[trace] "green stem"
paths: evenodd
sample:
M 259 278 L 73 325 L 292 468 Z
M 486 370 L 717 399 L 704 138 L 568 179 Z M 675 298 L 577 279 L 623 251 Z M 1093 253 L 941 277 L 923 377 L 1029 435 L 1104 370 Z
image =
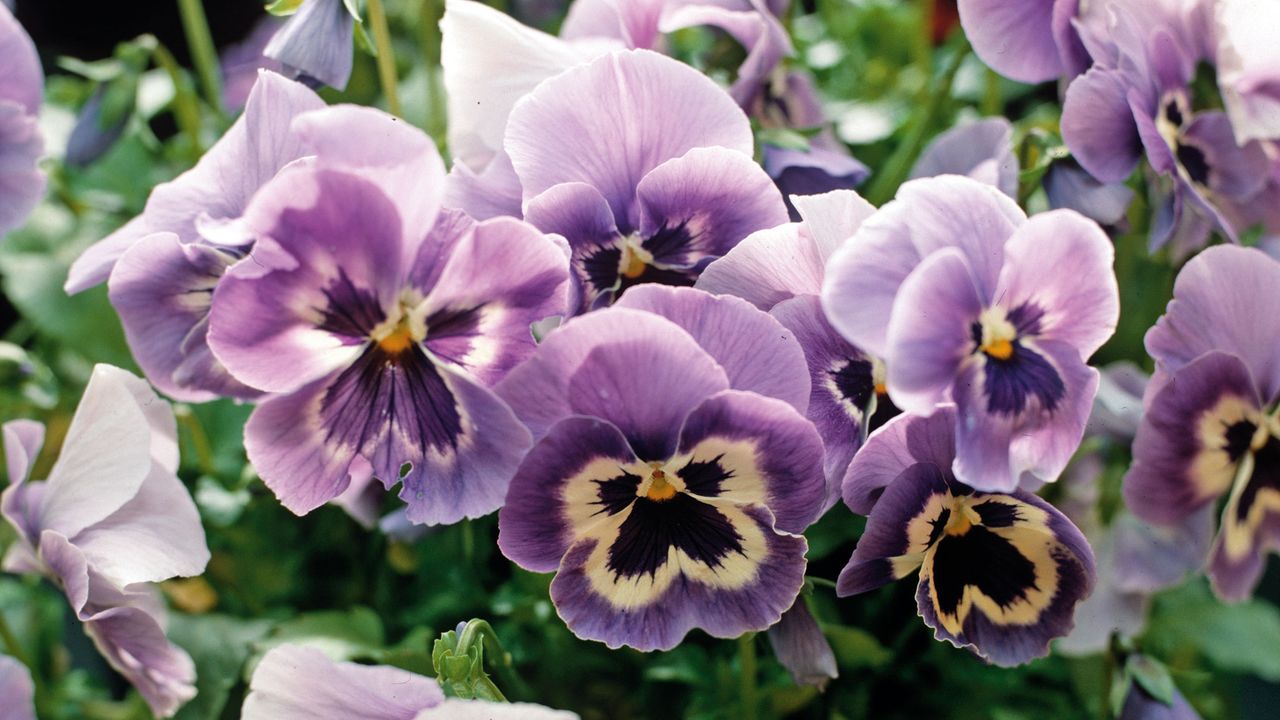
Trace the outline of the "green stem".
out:
M 834 590 L 838 587 L 836 582 L 828 579 L 814 576 L 806 576 L 806 580 L 811 583 L 815 587 L 825 587 Z
M 34 700 L 37 707 L 42 709 L 47 708 L 50 699 L 46 695 L 46 690 L 37 666 L 24 650 L 9 625 L 4 613 L 0 611 L 0 637 L 7 653 L 23 665 L 28 668 L 31 677 L 34 693 Z
M 464 654 L 471 643 L 479 641 L 483 643 L 485 652 L 491 666 L 502 681 L 516 697 L 531 697 L 527 686 L 514 670 L 514 665 L 511 655 L 505 650 L 493 629 L 487 621 L 480 619 L 472 619 L 465 626 L 457 642 L 458 654 Z M 507 701 L 494 685 L 493 691 L 498 693 L 502 701 Z M 490 680 L 489 685 L 493 685 Z
M 156 40 L 152 48 L 152 60 L 168 74 L 173 85 L 175 93 L 172 105 L 175 119 L 180 130 L 188 138 L 193 159 L 198 160 L 204 150 L 201 139 L 202 122 L 199 105 L 198 97 L 188 75 L 183 70 L 169 50 Z
M 203 474 L 211 476 L 215 475 L 214 457 L 211 445 L 205 432 L 189 406 L 183 404 L 175 405 L 175 415 L 178 421 L 187 431 L 190 438 Z
M 754 632 L 741 635 L 738 641 L 739 659 L 740 663 L 739 672 L 742 711 L 740 717 L 744 720 L 756 720 L 758 716 L 757 663 Z
M 387 102 L 388 110 L 394 115 L 403 117 L 399 98 L 397 74 L 391 35 L 386 14 L 381 0 L 367 0 L 369 20 L 377 52 L 377 65 L 380 79 Z
M 223 111 L 220 68 L 217 55 L 201 0 L 177 0 L 188 46 L 207 102 L 221 118 Z

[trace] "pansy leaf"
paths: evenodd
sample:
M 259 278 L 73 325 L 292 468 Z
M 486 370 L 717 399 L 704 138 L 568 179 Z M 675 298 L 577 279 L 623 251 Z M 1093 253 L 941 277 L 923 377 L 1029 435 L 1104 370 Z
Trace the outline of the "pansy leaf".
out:
M 265 10 L 272 15 L 277 16 L 287 16 L 296 13 L 305 0 L 276 0 L 265 7 Z
M 1126 674 L 1144 690 L 1155 699 L 1166 705 L 1171 705 L 1175 697 L 1176 689 L 1168 669 L 1161 663 L 1153 658 L 1143 655 L 1136 654 L 1130 656 L 1126 664 Z
M 275 646 L 287 643 L 305 645 L 319 649 L 333 660 L 350 660 L 375 656 L 384 648 L 385 638 L 382 622 L 374 611 L 364 607 L 356 607 L 346 611 L 326 611 L 304 614 L 280 624 L 270 638 L 258 644 L 258 650 L 263 654 Z
M 179 720 L 213 720 L 222 717 L 230 693 L 242 675 L 241 670 L 252 652 L 254 644 L 269 632 L 273 624 L 270 620 L 249 620 L 222 615 L 195 615 L 175 614 L 171 617 L 168 634 L 171 639 L 190 654 L 196 666 L 196 697 L 180 709 L 175 718 Z

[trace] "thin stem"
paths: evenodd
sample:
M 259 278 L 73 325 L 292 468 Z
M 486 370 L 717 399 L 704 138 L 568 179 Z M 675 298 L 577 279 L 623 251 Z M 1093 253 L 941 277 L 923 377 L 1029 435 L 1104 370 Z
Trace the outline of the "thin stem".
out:
M 220 67 L 217 55 L 201 0 L 177 0 L 187 42 L 207 103 L 222 117 L 223 110 Z
M 202 120 L 200 113 L 198 98 L 188 76 L 177 62 L 170 51 L 156 40 L 152 48 L 152 58 L 156 65 L 166 72 L 174 86 L 173 112 L 178 126 L 182 133 L 187 136 L 193 158 L 198 160 L 204 150 L 201 139 Z
M 458 653 L 465 653 L 470 644 L 478 640 L 483 643 L 490 664 L 511 693 L 519 697 L 529 697 L 528 687 L 515 671 L 511 656 L 502 645 L 495 632 L 486 620 L 472 619 L 465 626 L 457 642 Z
M 29 668 L 34 678 L 36 674 L 34 664 L 27 656 L 11 629 L 3 612 L 0 612 L 0 638 L 3 642 L 6 650 L 8 654 Z
M 815 576 L 806 576 L 806 580 L 810 582 L 815 587 L 825 587 L 834 590 L 838 588 L 837 583 L 829 579 Z
M 175 408 L 175 415 L 178 421 L 188 432 L 200 466 L 201 472 L 206 475 L 213 476 L 215 471 L 212 447 L 205 432 L 189 406 L 178 404 Z
M 738 641 L 739 659 L 740 663 L 739 672 L 742 712 L 740 717 L 744 720 L 756 720 L 758 716 L 757 663 L 754 632 L 741 635 Z
M 392 41 L 386 14 L 381 0 L 367 0 L 368 17 L 377 52 L 377 67 L 389 111 L 394 115 L 403 117 L 398 92 L 398 82 Z

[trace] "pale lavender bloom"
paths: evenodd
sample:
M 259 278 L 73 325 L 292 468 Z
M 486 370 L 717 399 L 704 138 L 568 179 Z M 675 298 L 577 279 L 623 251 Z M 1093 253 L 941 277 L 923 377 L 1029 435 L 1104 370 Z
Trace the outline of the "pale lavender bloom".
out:
M 434 679 L 391 666 L 370 666 L 332 660 L 319 650 L 300 645 L 285 644 L 274 648 L 263 657 L 255 669 L 242 710 L 243 720 L 346 720 L 357 717 L 363 720 L 577 720 L 576 714 L 525 703 L 494 703 L 477 700 L 447 699 Z
M 1241 143 L 1253 140 L 1280 139 L 1280 43 L 1275 42 L 1275 31 L 1280 25 L 1280 4 L 1256 0 L 1219 0 L 1214 3 L 1217 41 L 1216 60 L 1218 84 L 1236 137 Z
M 0 707 L 5 708 L 7 720 L 37 720 L 34 707 L 34 686 L 28 669 L 20 662 L 12 657 L 0 656 Z
M 399 482 L 410 520 L 431 525 L 489 513 L 500 505 L 508 481 L 528 445 L 528 433 L 488 387 L 533 351 L 532 322 L 563 313 L 569 286 L 566 254 L 561 245 L 522 222 L 507 217 L 478 223 L 455 211 L 440 211 L 444 169 L 432 139 L 389 115 L 369 108 L 342 106 L 300 116 L 293 130 L 314 148 L 315 159 L 282 172 L 255 194 L 239 223 L 257 241 L 250 255 L 227 271 L 214 292 L 208 335 L 209 347 L 235 378 L 267 393 L 245 426 L 245 450 L 266 484 L 289 510 L 301 514 L 339 496 L 350 484 L 374 475 L 388 491 Z
M 283 20 L 266 14 L 254 26 L 248 35 L 239 43 L 227 47 L 219 54 L 223 83 L 223 104 L 226 109 L 235 112 L 244 108 L 252 91 L 258 80 L 259 70 L 264 69 L 279 73 L 285 70 L 279 61 L 264 56 L 264 52 L 267 45 L 283 25 Z
M 95 369 L 67 433 L 60 456 L 45 482 L 29 482 L 28 474 L 43 441 L 43 426 L 30 421 L 14 421 L 3 426 L 10 484 L 0 500 L 0 510 L 19 535 L 4 558 L 4 569 L 13 572 L 37 572 L 51 579 L 64 590 L 75 614 L 108 663 L 135 686 L 157 716 L 168 717 L 194 695 L 194 665 L 187 654 L 164 638 L 165 610 L 153 582 L 202 574 L 210 556 L 196 506 L 176 474 L 178 459 L 176 423 L 168 405 L 159 399 L 145 382 L 117 368 L 100 364 Z
M 0 7 L 0 237 L 22 224 L 43 195 L 47 180 L 37 166 L 37 161 L 43 153 L 44 147 L 37 120 L 43 93 L 43 74 L 34 44 L 8 8 Z
M 732 99 L 701 73 L 672 59 L 647 51 L 619 51 L 571 69 L 547 81 L 518 103 L 507 124 L 505 147 L 521 186 L 526 219 L 545 232 L 559 234 L 568 240 L 578 301 L 572 311 L 583 312 L 609 304 L 629 288 L 646 282 L 691 286 L 703 268 L 754 231 L 786 222 L 785 203 L 769 177 L 752 159 L 753 137 L 749 121 Z
M 848 342 L 828 323 L 819 301 L 827 260 L 841 243 L 854 235 L 860 224 L 876 210 L 853 191 L 843 190 L 817 196 L 793 198 L 804 221 L 758 231 L 707 267 L 694 286 L 709 292 L 741 297 L 774 316 L 797 337 L 805 353 L 810 377 L 810 395 L 806 417 L 814 423 L 825 443 L 825 471 L 831 487 L 826 507 L 836 503 L 840 478 L 863 441 L 878 404 L 886 404 L 883 363 Z
M 345 89 L 350 77 L 353 61 L 354 24 L 357 19 L 351 12 L 352 4 L 347 0 L 305 0 L 301 6 L 275 34 L 264 49 L 264 55 L 281 63 L 293 78 L 322 84 L 339 89 Z
M 1018 195 L 1020 166 L 1013 147 L 1013 128 L 1007 119 L 996 117 L 976 121 L 955 127 L 941 134 L 926 147 L 910 173 L 912 179 L 948 174 L 963 175 L 996 187 L 1015 200 Z
M 1280 425 L 1274 409 L 1280 398 L 1280 355 L 1273 340 L 1280 332 L 1280 316 L 1274 311 L 1280 301 L 1280 263 L 1255 249 L 1219 245 L 1196 256 L 1180 271 L 1167 312 L 1145 338 L 1147 350 L 1156 359 L 1156 372 L 1146 394 L 1146 414 L 1134 444 L 1134 463 L 1125 478 L 1125 503 L 1136 516 L 1159 526 L 1178 526 L 1198 513 L 1212 513 L 1221 497 L 1226 496 L 1208 569 L 1216 593 L 1234 602 L 1249 597 L 1262 574 L 1266 552 L 1280 548 Z
M 894 200 L 862 224 L 853 238 L 838 249 L 829 262 L 822 298 L 828 320 L 848 341 L 886 362 L 888 393 L 894 404 L 910 414 L 930 415 L 940 403 L 953 402 L 957 406 L 955 474 L 959 481 L 978 490 L 1010 492 L 1027 473 L 1040 483 L 1055 479 L 1078 447 L 1098 383 L 1098 374 L 1084 363 L 1114 332 L 1119 308 L 1111 242 L 1097 225 L 1070 211 L 1053 211 L 1028 219 L 1011 199 L 991 186 L 960 176 L 944 176 L 905 183 Z
M 550 591 L 559 614 L 578 637 L 645 650 L 674 648 L 691 629 L 699 628 L 718 638 L 771 627 L 794 603 L 803 584 L 805 542 L 799 534 L 821 514 L 825 494 L 821 439 L 796 407 L 804 401 L 804 360 L 793 338 L 767 315 L 734 298 L 715 298 L 694 289 L 637 288 L 617 306 L 575 318 L 549 335 L 531 359 L 510 374 L 497 389 L 534 433 L 536 443 L 517 471 L 500 514 L 499 548 L 521 567 L 537 572 L 557 572 Z
M 1134 191 L 1122 182 L 1104 183 L 1096 179 L 1086 171 L 1073 158 L 1052 162 L 1042 181 L 1050 206 L 1054 209 L 1066 209 L 1073 210 L 1103 225 L 1117 225 L 1123 221 L 1134 196 Z
M 958 7 L 961 23 L 977 55 L 990 67 L 1005 77 L 1028 83 L 1038 83 L 1084 72 L 1088 67 L 1090 57 L 1073 23 L 1082 0 L 959 0 Z
M 871 436 L 866 447 L 854 459 L 844 483 L 844 497 L 852 510 L 868 515 L 867 526 L 851 558 L 838 579 L 837 594 L 846 596 L 869 591 L 919 572 L 916 597 L 920 615 L 938 639 L 969 650 L 989 662 L 1007 667 L 1049 654 L 1049 642 L 1071 632 L 1075 607 L 1092 592 L 1096 575 L 1093 555 L 1084 537 L 1065 515 L 1024 489 L 1005 493 L 985 493 L 962 484 L 951 472 L 954 456 L 953 427 L 959 419 L 953 406 L 945 406 L 929 417 L 900 415 Z

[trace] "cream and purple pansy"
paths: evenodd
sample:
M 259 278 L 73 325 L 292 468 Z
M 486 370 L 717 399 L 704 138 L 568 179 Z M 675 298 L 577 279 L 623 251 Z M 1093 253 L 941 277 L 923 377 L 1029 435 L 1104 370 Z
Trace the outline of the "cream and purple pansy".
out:
M 894 200 L 861 224 L 851 240 L 836 250 L 828 264 L 822 298 L 828 320 L 848 341 L 886 362 L 888 393 L 894 404 L 909 414 L 930 415 L 940 403 L 955 402 L 955 477 L 977 490 L 1008 492 L 1016 488 L 1025 473 L 1043 482 L 1056 479 L 1078 446 L 1098 384 L 1098 373 L 1085 362 L 1114 332 L 1119 308 L 1111 242 L 1097 225 L 1072 211 L 1052 211 L 1028 219 L 1015 202 L 994 187 L 960 176 L 939 176 L 905 183 Z
M 1064 515 L 1036 496 L 1021 490 L 992 493 L 977 491 L 955 479 L 945 452 L 956 418 L 954 408 L 943 407 L 930 417 L 899 416 L 870 438 L 867 449 L 884 461 L 864 476 L 856 459 L 845 482 L 845 497 L 876 498 L 869 511 L 866 529 L 851 559 L 839 577 L 836 591 L 842 596 L 858 594 L 918 573 L 917 601 L 920 615 L 936 636 L 998 665 L 1017 665 L 1049 653 L 1049 642 L 1070 632 L 1076 605 L 1091 593 L 1095 575 L 1093 555 L 1083 535 Z M 922 453 L 945 455 L 933 461 L 918 461 Z M 897 473 L 886 486 L 879 483 L 896 469 Z M 851 503 L 856 512 L 867 506 Z M 916 435 L 915 443 L 903 442 Z
M 226 273 L 215 291 L 209 326 L 209 346 L 234 377 L 267 393 L 245 426 L 245 450 L 267 485 L 289 509 L 302 514 L 340 495 L 352 483 L 374 475 L 388 489 L 399 483 L 411 522 L 448 523 L 489 513 L 500 505 L 507 483 L 528 446 L 528 433 L 489 387 L 534 350 L 530 323 L 564 312 L 568 285 L 567 257 L 561 246 L 521 221 L 505 218 L 478 223 L 455 211 L 440 211 L 444 167 L 430 139 L 415 130 L 412 143 L 385 143 L 407 129 L 391 117 L 369 108 L 335 107 L 314 116 L 335 142 L 318 150 L 316 160 L 282 172 L 255 195 L 240 223 L 257 239 L 252 253 Z
M 683 290 L 664 304 L 685 306 L 684 322 L 623 306 L 576 318 L 550 335 L 530 361 L 507 377 L 498 389 L 538 438 L 512 482 L 500 517 L 499 546 L 508 557 L 528 570 L 557 573 L 550 590 L 559 614 L 579 637 L 645 650 L 670 649 L 695 627 L 720 638 L 771 627 L 793 605 L 803 584 L 806 542 L 799 534 L 821 513 L 828 490 L 822 472 L 822 442 L 813 427 L 791 403 L 766 395 L 773 381 L 750 370 L 757 354 L 795 340 L 765 314 L 736 301 L 729 306 L 695 290 Z M 699 305 L 711 313 L 751 313 L 764 321 L 757 330 L 743 324 L 689 322 Z M 775 364 L 777 374 L 804 377 L 804 360 L 796 347 L 794 359 Z
M 1280 353 L 1272 340 L 1280 333 L 1280 321 L 1275 310 L 1280 300 L 1280 263 L 1258 250 L 1226 246 L 1208 249 L 1189 262 L 1180 273 L 1167 312 L 1146 336 L 1146 345 L 1158 367 L 1146 395 L 1147 410 L 1134 444 L 1134 463 L 1125 479 L 1125 502 L 1135 515 L 1156 525 L 1175 526 L 1225 498 L 1217 536 L 1207 569 L 1217 593 L 1227 601 L 1249 598 L 1262 573 L 1266 551 L 1280 547 Z

